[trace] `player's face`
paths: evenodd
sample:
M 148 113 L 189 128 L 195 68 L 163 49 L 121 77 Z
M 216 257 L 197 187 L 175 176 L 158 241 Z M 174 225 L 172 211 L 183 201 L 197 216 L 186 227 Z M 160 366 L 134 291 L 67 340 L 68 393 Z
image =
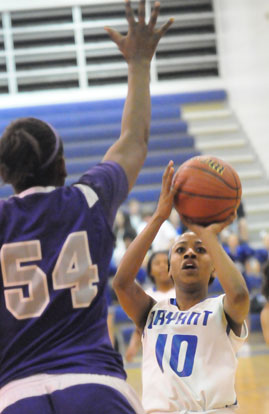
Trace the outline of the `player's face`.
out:
M 174 244 L 171 251 L 170 266 L 169 274 L 173 277 L 175 284 L 179 286 L 195 284 L 193 285 L 206 285 L 207 287 L 211 275 L 214 269 L 211 259 L 204 245 L 195 233 L 189 232 L 180 236 Z
M 151 275 L 154 277 L 155 281 L 165 282 L 170 280 L 170 277 L 168 273 L 168 257 L 166 253 L 157 253 L 152 260 L 151 265 Z

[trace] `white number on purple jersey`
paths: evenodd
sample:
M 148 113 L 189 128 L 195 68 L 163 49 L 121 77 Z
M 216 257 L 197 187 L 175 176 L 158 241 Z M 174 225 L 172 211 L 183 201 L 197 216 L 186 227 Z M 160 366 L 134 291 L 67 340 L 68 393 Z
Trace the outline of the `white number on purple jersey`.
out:
M 1 262 L 3 278 L 3 282 L 5 289 L 4 293 L 6 306 L 13 316 L 18 319 L 24 319 L 40 316 L 45 309 L 49 302 L 49 294 L 47 278 L 45 273 L 35 264 L 24 264 L 27 262 L 37 261 L 42 259 L 41 247 L 39 240 L 28 241 L 4 244 L 1 250 Z M 99 280 L 97 266 L 92 264 L 86 231 L 71 233 L 67 238 L 63 246 L 58 258 L 52 274 L 54 289 L 70 289 L 73 308 L 88 307 L 98 292 L 96 284 Z M 21 286 L 27 286 L 29 295 L 25 297 Z

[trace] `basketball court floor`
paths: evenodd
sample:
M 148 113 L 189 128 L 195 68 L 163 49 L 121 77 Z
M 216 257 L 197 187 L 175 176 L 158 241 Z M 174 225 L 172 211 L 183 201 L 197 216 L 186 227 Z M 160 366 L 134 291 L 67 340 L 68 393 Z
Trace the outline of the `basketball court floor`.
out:
M 238 367 L 236 381 L 236 388 L 239 406 L 238 414 L 269 414 L 269 346 L 265 345 L 261 332 L 254 332 L 250 334 L 248 342 L 242 348 L 238 356 Z M 138 356 L 134 361 L 134 362 L 126 364 L 126 368 L 128 377 L 128 382 L 135 388 L 139 395 L 141 395 L 141 372 L 140 368 L 141 360 L 141 356 Z

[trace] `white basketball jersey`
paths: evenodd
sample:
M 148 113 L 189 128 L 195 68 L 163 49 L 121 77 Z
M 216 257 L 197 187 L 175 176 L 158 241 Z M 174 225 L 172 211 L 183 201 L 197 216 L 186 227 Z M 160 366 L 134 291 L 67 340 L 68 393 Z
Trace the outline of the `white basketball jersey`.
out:
M 165 299 L 175 298 L 176 295 L 174 287 L 168 291 L 164 292 L 158 290 L 153 286 L 154 287 L 150 287 L 144 291 L 149 295 L 157 302 L 162 301 Z
M 167 299 L 155 304 L 150 312 L 146 323 L 142 340 L 143 348 L 143 405 L 148 414 L 170 413 L 185 414 L 195 412 L 225 413 L 233 410 L 237 404 L 234 386 L 237 363 L 236 353 L 244 342 L 248 334 L 245 322 L 243 327 L 241 337 L 237 337 L 229 327 L 224 313 L 223 304 L 224 294 L 215 298 L 210 298 L 203 301 L 194 306 L 187 311 L 179 311 L 175 299 Z

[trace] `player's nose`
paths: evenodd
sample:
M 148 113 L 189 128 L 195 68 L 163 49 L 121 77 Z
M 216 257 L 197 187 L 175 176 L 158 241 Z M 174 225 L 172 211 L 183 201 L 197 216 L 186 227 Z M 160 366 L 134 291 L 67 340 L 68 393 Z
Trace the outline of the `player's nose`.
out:
M 184 258 L 189 258 L 189 257 L 193 258 L 197 256 L 196 255 L 195 251 L 192 247 L 188 247 L 185 253 Z

